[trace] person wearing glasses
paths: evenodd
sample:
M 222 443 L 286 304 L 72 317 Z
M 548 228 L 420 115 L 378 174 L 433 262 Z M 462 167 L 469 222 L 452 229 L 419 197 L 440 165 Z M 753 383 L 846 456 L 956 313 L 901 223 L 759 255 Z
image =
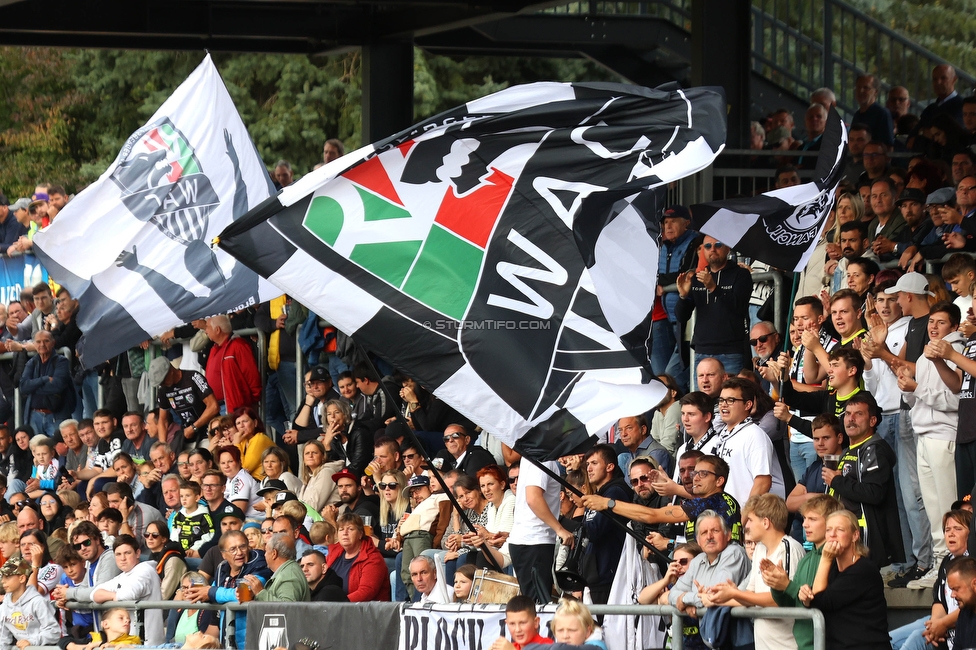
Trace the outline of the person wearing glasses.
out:
M 703 551 L 696 542 L 688 542 L 677 545 L 674 550 L 672 559 L 663 577 L 658 581 L 643 588 L 638 596 L 638 604 L 667 604 L 668 595 L 678 579 L 685 574 L 691 561 Z
M 693 498 L 687 499 L 676 505 L 667 505 L 657 508 L 650 508 L 639 504 L 613 500 L 599 495 L 585 495 L 582 499 L 587 509 L 594 511 L 611 511 L 628 519 L 646 524 L 685 524 L 684 539 L 695 539 L 696 532 L 695 527 L 697 518 L 706 511 L 718 513 L 722 518 L 734 542 L 741 543 L 742 535 L 740 508 L 738 501 L 724 490 L 730 471 L 728 464 L 718 456 L 702 455 L 696 462 L 692 487 Z M 672 540 L 664 550 L 671 551 L 675 548 L 675 541 Z
M 180 579 L 188 569 L 184 559 L 184 552 L 180 542 L 171 540 L 171 532 L 164 522 L 150 522 L 146 527 L 144 535 L 146 545 L 150 552 L 150 560 L 156 564 L 156 572 L 160 579 L 162 596 L 164 600 L 172 600 L 180 584 Z
M 478 471 L 487 466 L 495 464 L 495 460 L 491 453 L 479 446 L 471 444 L 471 436 L 462 424 L 451 424 L 444 430 L 443 441 L 446 448 L 437 454 L 432 460 L 436 464 L 438 459 L 441 459 L 442 465 L 439 469 L 446 471 L 453 469 L 457 469 L 470 476 L 476 477 Z
M 121 571 L 117 565 L 113 551 L 104 546 L 102 536 L 96 525 L 87 521 L 78 522 L 72 530 L 70 540 L 72 548 L 78 553 L 85 562 L 85 573 L 83 581 L 76 586 L 89 588 L 98 584 L 102 584 L 119 575 Z M 67 598 L 68 587 L 62 586 L 54 589 L 52 593 L 52 599 L 59 600 Z M 92 611 L 81 611 L 85 614 L 92 615 Z
M 776 457 L 773 445 L 765 431 L 752 421 L 751 415 L 756 399 L 758 387 L 754 382 L 733 376 L 722 384 L 721 394 L 718 400 L 720 418 L 726 423 L 726 429 L 718 436 L 713 453 L 727 462 L 730 468 L 725 490 L 739 503 L 744 503 L 752 496 L 771 492 L 785 499 L 785 488 L 782 469 Z
M 698 313 L 692 339 L 692 346 L 698 356 L 711 356 L 721 361 L 729 375 L 735 375 L 743 366 L 747 340 L 748 307 L 753 285 L 750 272 L 737 264 L 729 262 L 730 248 L 723 243 L 706 234 L 702 245 L 707 267 L 697 272 L 693 270 L 677 275 L 677 286 L 680 299 L 676 306 L 676 317 L 683 322 L 689 320 L 693 311 Z

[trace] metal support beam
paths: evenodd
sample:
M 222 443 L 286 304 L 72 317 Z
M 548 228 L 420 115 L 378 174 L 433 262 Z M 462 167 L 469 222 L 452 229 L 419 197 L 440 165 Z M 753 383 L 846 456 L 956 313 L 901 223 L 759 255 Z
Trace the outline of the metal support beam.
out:
M 362 86 L 362 136 L 364 142 L 373 142 L 389 136 L 413 124 L 413 44 L 409 41 L 371 43 L 363 47 Z
M 729 109 L 727 146 L 735 148 L 747 147 L 749 142 L 748 130 L 749 126 L 751 41 L 751 0 L 692 0 L 692 81 L 695 86 L 722 86 L 725 90 Z

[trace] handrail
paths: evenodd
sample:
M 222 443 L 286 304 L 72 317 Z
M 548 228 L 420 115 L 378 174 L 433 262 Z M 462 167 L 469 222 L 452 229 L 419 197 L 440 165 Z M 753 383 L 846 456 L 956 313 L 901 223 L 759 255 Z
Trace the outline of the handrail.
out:
M 859 74 L 870 73 L 879 76 L 883 93 L 896 84 L 908 87 L 915 113 L 934 99 L 930 81 L 930 70 L 937 65 L 952 63 L 842 0 L 812 0 L 806 3 L 796 3 L 791 0 L 752 0 L 751 12 L 753 21 L 752 70 L 805 100 L 819 87 L 833 88 L 837 97 L 838 108 L 849 120 L 858 108 L 854 95 L 854 80 Z M 687 31 L 691 31 L 691 0 L 646 0 L 642 2 L 617 2 L 584 0 L 545 9 L 540 13 L 559 15 L 627 15 L 661 18 Z M 956 67 L 960 87 L 976 85 L 976 76 Z

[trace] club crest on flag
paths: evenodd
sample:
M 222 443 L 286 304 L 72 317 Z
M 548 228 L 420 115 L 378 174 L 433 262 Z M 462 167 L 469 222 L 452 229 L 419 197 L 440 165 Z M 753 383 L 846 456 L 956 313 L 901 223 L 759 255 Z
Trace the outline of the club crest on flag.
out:
M 724 99 L 712 89 L 661 91 L 611 84 L 542 84 L 514 87 L 462 106 L 333 162 L 301 179 L 221 233 L 219 245 L 355 340 L 395 364 L 464 415 L 512 445 L 532 430 L 546 430 L 532 444 L 548 453 L 568 434 L 595 432 L 617 417 L 646 411 L 660 400 L 664 392 L 652 378 L 647 348 L 657 263 L 657 222 L 663 207 L 664 185 L 708 165 L 724 144 Z
M 251 306 L 279 295 L 277 290 L 241 263 L 209 246 L 212 238 L 235 219 L 269 197 L 274 186 L 211 60 L 208 55 L 151 118 L 127 139 L 116 158 L 99 179 L 77 195 L 49 226 L 35 235 L 34 249 L 50 272 L 79 301 L 78 324 L 84 334 L 78 347 L 82 363 L 89 368 L 182 323 Z
M 167 116 L 138 130 L 127 140 L 120 153 L 121 161 L 111 175 L 111 179 L 122 191 L 121 200 L 139 220 L 151 222 L 166 236 L 181 244 L 202 238 L 206 231 L 209 214 L 219 203 L 219 199 L 195 155 L 191 144 Z

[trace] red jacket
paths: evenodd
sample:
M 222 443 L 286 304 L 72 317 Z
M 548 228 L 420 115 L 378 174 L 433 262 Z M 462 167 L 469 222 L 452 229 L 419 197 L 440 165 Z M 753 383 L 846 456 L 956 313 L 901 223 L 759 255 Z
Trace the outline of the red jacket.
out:
M 389 573 L 382 555 L 371 540 L 368 538 L 363 540 L 360 551 L 350 568 L 348 578 L 348 591 L 347 596 L 350 602 L 391 601 L 391 587 Z M 345 551 L 341 545 L 337 543 L 330 546 L 326 563 L 331 567 L 339 557 L 344 555 Z
M 210 351 L 206 368 L 206 378 L 218 401 L 224 401 L 229 414 L 240 407 L 256 405 L 260 401 L 261 391 L 260 376 L 254 355 L 249 345 L 241 338 L 233 336 L 222 345 L 215 344 Z

